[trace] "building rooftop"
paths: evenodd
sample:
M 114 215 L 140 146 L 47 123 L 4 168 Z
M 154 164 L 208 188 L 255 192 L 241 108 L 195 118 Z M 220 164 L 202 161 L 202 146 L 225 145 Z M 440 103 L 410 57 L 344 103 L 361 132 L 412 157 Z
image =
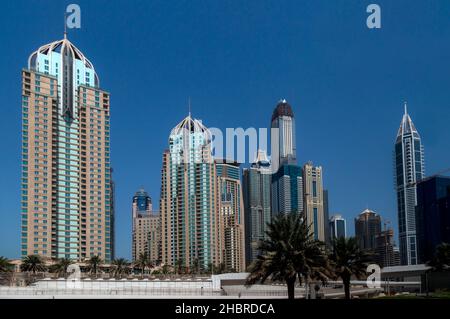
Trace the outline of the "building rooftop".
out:
M 407 104 L 405 101 L 404 108 L 404 114 L 401 122 L 400 125 L 397 136 L 397 142 L 400 141 L 403 136 L 412 134 L 413 136 L 418 138 L 420 137 L 418 132 L 412 120 L 407 111 Z
M 77 47 L 73 43 L 69 41 L 65 35 L 63 39 L 46 44 L 40 47 L 29 56 L 28 63 L 28 68 L 33 70 L 37 70 L 37 65 L 36 67 L 38 53 L 42 54 L 47 55 L 52 52 L 56 52 L 61 54 L 63 52 L 67 49 L 71 54 L 73 58 L 79 60 L 88 68 L 93 70 L 95 75 L 95 81 L 97 88 L 99 85 L 99 80 L 96 72 L 93 65 Z
M 292 108 L 285 99 L 283 99 L 279 101 L 272 115 L 272 121 L 277 118 L 283 116 L 294 117 L 294 112 L 293 114 Z

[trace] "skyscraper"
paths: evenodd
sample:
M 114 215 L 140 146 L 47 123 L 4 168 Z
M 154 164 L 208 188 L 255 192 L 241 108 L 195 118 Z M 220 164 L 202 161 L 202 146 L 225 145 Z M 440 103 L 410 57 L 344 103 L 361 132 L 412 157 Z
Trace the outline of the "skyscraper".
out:
M 435 253 L 437 246 L 443 243 L 450 243 L 450 177 L 444 176 L 435 176 L 425 179 L 417 184 L 417 199 L 416 214 L 417 236 L 417 245 L 418 249 L 419 263 L 425 263 L 431 260 Z
M 303 172 L 300 166 L 288 164 L 283 164 L 278 170 L 277 172 L 272 175 L 272 194 L 271 192 L 272 200 L 271 204 L 272 210 L 272 216 L 275 216 L 279 214 L 296 213 L 302 213 L 304 210 L 303 185 Z
M 297 164 L 296 155 L 296 149 L 295 126 L 294 114 L 291 107 L 284 98 L 278 102 L 278 103 L 272 114 L 271 125 L 271 162 L 273 173 L 277 172 L 280 166 L 287 164 L 293 165 Z
M 222 260 L 226 271 L 234 271 L 241 272 L 245 271 L 245 217 L 241 184 L 240 175 L 240 167 L 239 163 L 220 160 L 216 160 L 216 169 L 219 183 L 221 236 Z
M 100 88 L 99 79 L 92 63 L 65 37 L 61 40 L 44 45 L 30 55 L 27 68 L 22 70 L 22 183 L 21 214 L 22 220 L 21 239 L 21 255 L 37 254 L 47 257 L 80 260 L 96 255 L 108 262 L 113 258 L 113 207 L 110 159 L 110 115 L 109 94 Z
M 189 267 L 196 265 L 203 269 L 207 269 L 211 265 L 217 265 L 221 262 L 219 200 L 219 196 L 216 167 L 211 154 L 211 133 L 199 120 L 192 118 L 190 114 L 171 130 L 169 138 L 169 149 L 164 152 L 163 156 L 161 194 L 160 204 L 162 235 L 161 247 L 163 264 L 175 265 L 178 261 Z
M 330 228 L 330 223 L 328 222 L 330 218 L 329 217 L 329 197 L 328 190 L 324 189 L 323 192 L 323 201 L 324 211 L 325 231 L 325 245 L 326 243 L 327 247 L 331 247 L 331 240 L 332 240 Z
M 246 265 L 250 264 L 258 255 L 258 243 L 266 238 L 267 225 L 271 219 L 271 175 L 272 171 L 265 151 L 259 150 L 255 160 L 250 167 L 243 170 L 243 191 L 245 210 L 245 221 Z
M 294 114 L 290 105 L 283 99 L 278 102 L 273 112 L 271 120 L 271 163 L 272 173 L 271 200 L 272 216 L 294 212 L 299 213 L 303 213 L 303 175 L 302 168 L 297 165 L 296 156 L 295 125 Z
M 132 255 L 133 261 L 137 260 L 141 254 L 146 254 L 152 263 L 156 263 L 159 261 L 160 239 L 160 216 L 158 212 L 153 211 L 151 198 L 145 190 L 141 188 L 133 197 L 132 202 Z
M 407 111 L 407 107 L 405 102 L 405 110 L 396 139 L 394 152 L 395 156 L 395 178 L 397 197 L 399 237 L 401 260 L 402 265 L 412 265 L 417 264 L 417 249 L 416 232 L 415 207 L 417 203 L 416 188 L 416 183 L 424 177 L 424 153 L 423 148 L 419 134 L 412 121 Z
M 360 248 L 364 250 L 376 250 L 376 236 L 380 234 L 381 230 L 381 218 L 378 214 L 371 210 L 366 209 L 355 218 L 355 236 L 357 241 Z
M 346 221 L 341 215 L 337 214 L 332 216 L 329 221 L 329 228 L 331 232 L 330 236 L 332 240 L 333 239 L 345 237 L 347 237 L 346 225 Z
M 311 162 L 308 163 L 303 166 L 304 202 L 304 211 L 306 218 L 314 233 L 314 238 L 323 241 L 326 241 L 325 225 L 329 221 L 325 219 L 323 186 L 322 173 L 322 168 L 313 166 Z

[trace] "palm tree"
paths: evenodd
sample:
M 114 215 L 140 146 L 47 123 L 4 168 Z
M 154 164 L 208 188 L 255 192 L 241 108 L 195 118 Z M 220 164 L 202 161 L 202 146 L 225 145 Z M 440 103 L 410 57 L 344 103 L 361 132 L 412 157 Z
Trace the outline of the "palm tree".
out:
M 21 267 L 22 271 L 32 272 L 34 276 L 37 272 L 46 270 L 45 269 L 45 265 L 43 259 L 38 255 L 31 255 L 24 257 Z
M 95 278 L 97 276 L 98 270 L 103 261 L 98 255 L 94 255 L 93 257 L 92 255 L 88 262 L 88 267 L 90 270 L 91 274 L 94 274 Z
M 275 281 L 282 281 L 286 282 L 288 290 L 288 299 L 295 299 L 295 284 L 298 277 L 300 284 L 303 278 L 307 284 L 311 279 L 327 280 L 327 261 L 323 242 L 314 239 L 314 236 L 306 222 L 306 219 L 300 214 L 292 213 L 276 216 L 269 225 L 268 223 L 267 239 L 263 240 L 259 245 L 260 254 L 257 258 L 249 267 L 250 275 L 248 276 L 246 284 L 251 285 L 259 281 L 263 283 L 270 278 Z
M 136 266 L 141 269 L 141 273 L 142 277 L 143 277 L 145 270 L 149 262 L 149 260 L 147 252 L 143 252 L 145 253 L 140 253 L 138 258 L 135 263 Z
M 51 267 L 51 271 L 56 273 L 60 275 L 61 273 L 65 278 L 67 275 L 67 271 L 68 267 L 74 262 L 71 259 L 67 258 L 61 258 L 57 260 L 57 262 L 53 265 Z
M 190 271 L 192 275 L 193 274 L 199 274 L 200 270 L 200 263 L 198 258 L 194 258 L 196 259 L 193 259 Z
M 127 272 L 129 265 L 129 261 L 124 258 L 113 259 L 112 263 L 115 267 L 114 272 L 114 277 L 120 276 L 118 277 L 121 278 L 123 273 Z
M 427 298 L 429 295 L 429 289 L 428 278 L 430 272 L 446 272 L 450 270 L 450 244 L 446 243 L 442 243 L 436 247 L 435 252 L 433 258 L 426 263 L 426 265 L 432 267 L 425 272 L 426 288 L 426 292 Z
M 350 300 L 350 282 L 352 275 L 358 278 L 366 275 L 367 266 L 370 260 L 371 254 L 366 251 L 361 250 L 357 242 L 356 238 L 352 237 L 348 238 L 341 237 L 333 241 L 333 248 L 329 258 L 330 258 L 335 276 L 342 279 L 345 293 L 345 298 Z
M 161 272 L 163 275 L 167 275 L 170 274 L 171 270 L 169 265 L 165 264 L 164 264 L 161 270 Z
M 213 274 L 214 274 L 214 272 L 215 268 L 213 263 L 208 263 L 207 270 L 206 268 L 206 273 Z
M 436 249 L 435 253 L 433 257 L 430 261 L 427 262 L 427 265 L 430 266 L 432 271 L 446 271 L 450 270 L 450 244 L 446 243 L 442 243 L 436 247 Z
M 10 263 L 8 259 L 2 256 L 0 256 L 0 272 L 10 272 L 14 266 L 14 265 Z
M 183 272 L 184 264 L 184 260 L 181 258 L 176 261 L 175 266 L 176 274 L 179 275 Z

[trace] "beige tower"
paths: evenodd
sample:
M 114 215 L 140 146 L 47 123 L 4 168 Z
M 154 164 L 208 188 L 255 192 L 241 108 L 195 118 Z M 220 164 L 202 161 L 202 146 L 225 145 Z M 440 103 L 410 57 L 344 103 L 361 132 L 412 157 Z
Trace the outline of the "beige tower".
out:
M 161 230 L 160 227 L 160 216 L 157 211 L 153 211 L 152 200 L 146 191 L 142 188 L 133 195 L 132 206 L 132 257 L 133 261 L 137 260 L 141 254 L 146 254 L 148 258 L 153 264 L 157 264 L 159 260 Z
M 21 256 L 36 254 L 52 258 L 70 258 L 74 260 L 83 260 L 97 254 L 107 262 L 114 258 L 113 235 L 113 196 L 110 160 L 110 124 L 109 93 L 100 89 L 98 77 L 91 62 L 68 40 L 64 38 L 41 47 L 30 56 L 28 67 L 22 71 L 22 192 L 21 205 L 22 209 Z
M 133 221 L 134 230 L 133 235 L 133 261 L 137 260 L 141 254 L 147 254 L 148 260 L 152 263 L 156 265 L 159 261 L 160 233 L 160 216 L 158 212 L 152 212 L 148 214 L 139 214 Z
M 221 239 L 222 262 L 225 267 L 225 271 L 234 271 L 241 272 L 245 271 L 245 222 L 243 198 L 240 176 L 240 167 L 239 163 L 233 162 L 225 162 L 221 160 L 216 162 L 218 181 L 219 185 L 220 207 L 220 227 Z
M 305 215 L 309 225 L 311 225 L 311 231 L 314 231 L 314 238 L 325 242 L 325 223 L 326 223 L 324 211 L 324 201 L 322 175 L 322 168 L 313 166 L 314 165 L 310 162 L 305 164 L 303 170 L 304 196 L 304 207 Z

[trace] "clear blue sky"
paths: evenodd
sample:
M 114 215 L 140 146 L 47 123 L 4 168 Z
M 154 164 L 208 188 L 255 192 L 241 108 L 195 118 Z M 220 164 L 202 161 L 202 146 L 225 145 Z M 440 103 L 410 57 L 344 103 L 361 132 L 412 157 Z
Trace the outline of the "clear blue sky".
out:
M 187 99 L 191 97 L 193 115 L 210 127 L 268 127 L 274 105 L 281 98 L 286 98 L 293 106 L 297 128 L 297 150 L 300 163 L 310 160 L 324 168 L 325 185 L 330 194 L 330 213 L 339 212 L 346 217 L 350 234 L 354 232 L 353 218 L 368 206 L 391 221 L 397 234 L 397 222 L 392 170 L 392 148 L 403 111 L 403 101 L 408 100 L 410 113 L 424 141 L 427 175 L 450 166 L 450 1 L 313 0 L 307 1 L 218 0 L 138 1 L 36 1 L 2 2 L 0 78 L 0 168 L 0 256 L 19 257 L 20 211 L 21 68 L 25 67 L 30 53 L 42 45 L 63 37 L 63 14 L 68 3 L 78 3 L 82 8 L 81 30 L 69 30 L 69 37 L 94 64 L 103 88 L 111 93 L 112 164 L 115 170 L 116 191 L 116 255 L 130 258 L 130 204 L 132 195 L 143 184 L 155 202 L 159 201 L 161 154 L 166 146 L 169 132 L 187 113 Z M 382 29 L 369 31 L 366 26 L 366 6 L 376 2 L 382 7 Z

